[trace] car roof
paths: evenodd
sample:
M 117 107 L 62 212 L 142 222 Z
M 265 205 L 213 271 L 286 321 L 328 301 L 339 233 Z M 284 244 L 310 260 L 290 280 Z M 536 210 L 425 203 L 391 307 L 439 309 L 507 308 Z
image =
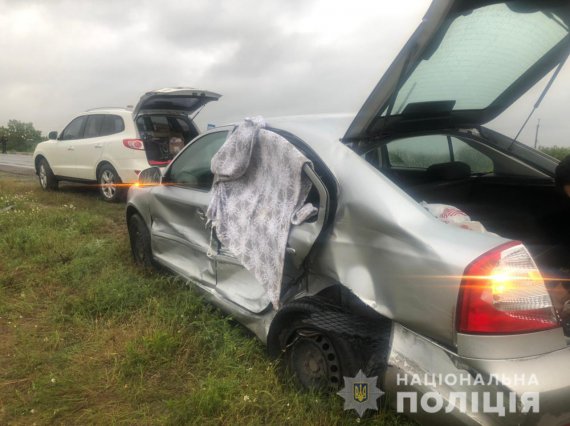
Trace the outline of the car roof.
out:
M 278 129 L 292 134 L 299 138 L 310 145 L 320 145 L 324 149 L 328 149 L 336 144 L 345 133 L 348 127 L 355 117 L 355 113 L 338 113 L 336 114 L 317 114 L 271 117 L 265 118 L 266 127 Z M 239 125 L 239 122 L 233 122 L 222 126 L 218 126 L 212 130 L 219 129 L 222 127 Z
M 98 107 L 94 108 L 90 108 L 83 113 L 87 114 L 108 113 L 132 113 L 132 107 Z

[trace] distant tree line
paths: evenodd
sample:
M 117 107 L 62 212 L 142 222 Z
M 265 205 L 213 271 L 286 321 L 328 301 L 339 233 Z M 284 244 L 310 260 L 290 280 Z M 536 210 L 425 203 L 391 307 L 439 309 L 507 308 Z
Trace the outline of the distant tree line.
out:
M 0 126 L 0 141 L 4 136 L 7 141 L 7 151 L 26 152 L 33 151 L 38 143 L 46 139 L 42 134 L 41 131 L 35 129 L 32 123 L 27 123 L 16 120 L 9 120 L 6 126 Z
M 570 148 L 568 147 L 564 147 L 556 146 L 557 145 L 550 147 L 545 147 L 541 146 L 540 145 L 539 150 L 551 156 L 560 160 L 561 160 L 567 156 L 570 155 Z

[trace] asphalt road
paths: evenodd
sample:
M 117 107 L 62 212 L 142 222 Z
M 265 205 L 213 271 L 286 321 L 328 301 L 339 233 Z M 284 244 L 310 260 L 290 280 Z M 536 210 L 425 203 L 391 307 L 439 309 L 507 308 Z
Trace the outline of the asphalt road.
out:
M 33 163 L 33 159 L 32 155 L 18 154 L 0 154 L 0 171 L 3 171 L 16 174 L 33 175 L 35 174 Z

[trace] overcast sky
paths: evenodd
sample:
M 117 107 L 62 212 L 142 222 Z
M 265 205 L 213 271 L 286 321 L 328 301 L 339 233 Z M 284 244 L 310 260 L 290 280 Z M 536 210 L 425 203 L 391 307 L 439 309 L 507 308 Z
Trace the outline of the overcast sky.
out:
M 218 124 L 257 114 L 268 116 L 336 112 L 356 112 L 405 42 L 418 25 L 429 5 L 430 0 L 280 0 L 166 0 L 162 1 L 138 0 L 89 1 L 75 0 L 0 0 L 0 94 L 0 125 L 5 125 L 8 119 L 30 121 L 43 132 L 62 128 L 75 114 L 93 107 L 134 105 L 145 91 L 163 87 L 192 86 L 217 92 L 223 95 L 219 102 L 208 105 L 197 122 L 202 126 L 209 122 Z M 570 72 L 566 66 L 521 139 L 533 144 L 537 118 L 541 118 L 540 144 L 570 146 L 568 113 L 566 108 L 570 103 Z M 490 126 L 513 137 L 540 93 L 538 88 Z

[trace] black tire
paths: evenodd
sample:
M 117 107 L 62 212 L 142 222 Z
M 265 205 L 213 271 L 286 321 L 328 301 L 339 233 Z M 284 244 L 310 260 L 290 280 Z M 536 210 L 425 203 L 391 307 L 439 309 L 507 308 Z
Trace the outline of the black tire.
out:
M 391 321 L 374 313 L 370 316 L 357 316 L 341 308 L 325 298 L 310 297 L 294 301 L 281 308 L 273 320 L 267 338 L 268 353 L 271 357 L 278 358 L 282 357 L 285 366 L 303 388 L 329 392 L 336 390 L 343 385 L 343 377 L 354 377 L 360 369 L 368 377 L 377 376 L 381 381 L 386 370 L 392 330 Z M 313 363 L 311 370 L 311 358 Z
M 145 268 L 155 268 L 155 264 L 153 260 L 151 245 L 150 234 L 144 221 L 139 214 L 133 214 L 128 220 L 128 228 L 129 236 L 133 258 L 136 264 Z
M 38 164 L 38 169 L 37 169 L 40 186 L 45 190 L 56 190 L 58 187 L 58 181 L 55 176 L 46 159 L 45 158 L 41 158 Z
M 287 369 L 294 378 L 298 385 L 305 389 L 320 392 L 333 392 L 339 390 L 343 385 L 343 376 L 354 376 L 362 366 L 360 366 L 360 360 L 347 341 L 331 332 L 308 327 L 304 323 L 294 322 L 286 332 L 289 334 L 288 343 L 285 349 L 285 360 Z
M 122 182 L 116 170 L 109 164 L 104 164 L 99 170 L 97 178 L 98 181 L 100 194 L 104 201 L 111 202 L 118 202 L 124 200 L 126 192 L 122 186 L 121 187 Z

